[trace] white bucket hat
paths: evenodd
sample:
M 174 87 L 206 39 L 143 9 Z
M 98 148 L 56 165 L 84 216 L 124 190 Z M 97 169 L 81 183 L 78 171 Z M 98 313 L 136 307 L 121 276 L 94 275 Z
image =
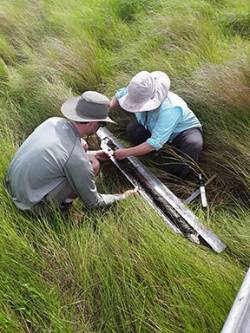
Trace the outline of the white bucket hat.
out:
M 168 93 L 170 86 L 170 80 L 168 76 L 163 72 L 159 71 L 155 71 L 150 73 L 146 71 L 141 71 L 134 76 L 131 80 L 128 86 L 128 90 L 127 94 L 120 98 L 119 101 L 120 106 L 125 110 L 129 112 L 137 112 L 150 111 L 158 108 L 163 101 L 166 97 Z
M 80 96 L 73 97 L 65 101 L 61 107 L 61 111 L 64 116 L 69 119 L 74 121 L 81 122 L 95 122 L 93 121 L 116 123 L 112 119 L 108 117 L 109 109 L 109 99 L 104 95 L 94 91 L 86 91 Z

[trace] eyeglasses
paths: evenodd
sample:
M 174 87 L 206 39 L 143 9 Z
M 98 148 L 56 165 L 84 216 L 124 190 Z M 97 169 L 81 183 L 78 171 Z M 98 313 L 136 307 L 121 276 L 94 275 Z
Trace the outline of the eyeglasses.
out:
M 101 128 L 102 127 L 106 127 L 107 125 L 107 123 L 105 122 L 99 122 Z

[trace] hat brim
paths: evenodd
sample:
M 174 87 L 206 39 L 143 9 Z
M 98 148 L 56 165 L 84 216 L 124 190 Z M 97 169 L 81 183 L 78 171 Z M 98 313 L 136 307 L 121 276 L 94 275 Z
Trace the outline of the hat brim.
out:
M 156 109 L 160 106 L 163 101 L 167 96 L 170 86 L 170 80 L 166 73 L 159 71 L 155 71 L 150 73 L 151 76 L 155 82 L 156 86 L 155 93 L 153 97 L 142 103 L 135 103 L 135 101 L 131 99 L 128 93 L 119 99 L 119 103 L 122 108 L 126 111 L 131 112 L 140 112 L 151 111 Z
M 78 122 L 107 122 L 116 124 L 117 123 L 110 118 L 111 117 L 101 118 L 91 118 L 80 116 L 77 114 L 76 109 L 77 104 L 80 98 L 80 96 L 75 96 L 77 97 L 73 97 L 65 101 L 61 107 L 61 111 L 62 113 L 67 119 Z
M 131 112 L 140 112 L 151 111 L 158 108 L 160 106 L 161 102 L 156 95 L 153 99 L 151 99 L 142 104 L 137 104 L 130 100 L 129 95 L 127 94 L 125 95 L 119 99 L 119 103 L 122 108 L 126 111 Z

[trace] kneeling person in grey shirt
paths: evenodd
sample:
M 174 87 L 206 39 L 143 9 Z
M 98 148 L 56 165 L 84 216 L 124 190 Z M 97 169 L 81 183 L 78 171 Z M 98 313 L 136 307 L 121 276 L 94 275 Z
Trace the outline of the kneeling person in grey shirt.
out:
M 61 112 L 67 118 L 54 117 L 47 120 L 37 127 L 29 137 L 24 142 L 16 153 L 8 169 L 4 182 L 7 190 L 15 204 L 18 208 L 24 211 L 34 211 L 39 207 L 43 206 L 45 202 L 51 202 L 61 205 L 69 199 L 79 196 L 84 203 L 88 208 L 108 205 L 116 201 L 125 198 L 135 190 L 127 191 L 122 194 L 102 194 L 98 193 L 96 188 L 94 170 L 87 154 L 81 143 L 81 138 L 95 133 L 104 122 L 114 123 L 108 116 L 109 101 L 107 97 L 96 92 L 88 91 L 79 96 L 68 99 L 61 107 Z M 95 169 L 99 167 L 96 160 Z

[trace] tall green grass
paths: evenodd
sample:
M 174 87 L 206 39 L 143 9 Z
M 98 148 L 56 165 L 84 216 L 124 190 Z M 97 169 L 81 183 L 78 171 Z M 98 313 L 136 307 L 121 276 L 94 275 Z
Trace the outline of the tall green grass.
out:
M 172 90 L 182 95 L 204 124 L 205 149 L 200 166 L 207 176 L 217 172 L 218 178 L 208 189 L 210 207 L 208 212 L 202 211 L 197 202 L 191 206 L 202 222 L 210 227 L 229 246 L 225 253 L 217 255 L 202 246 L 197 246 L 172 233 L 155 213 L 137 195 L 108 209 L 87 212 L 79 201 L 75 203 L 73 213 L 67 218 L 56 211 L 46 219 L 35 219 L 18 212 L 1 186 L 0 229 L 0 305 L 0 331 L 9 332 L 219 332 L 230 308 L 249 263 L 250 252 L 249 243 L 250 234 L 249 211 L 246 204 L 249 185 L 249 29 L 249 5 L 248 1 L 218 0 L 167 1 L 131 0 L 58 1 L 2 0 L 0 6 L 0 173 L 2 179 L 10 161 L 19 144 L 42 121 L 51 116 L 60 115 L 60 105 L 67 97 L 95 88 L 111 97 L 117 88 L 126 85 L 134 74 L 141 70 L 164 70 L 172 79 Z M 114 168 L 107 166 L 98 179 L 99 190 L 105 192 L 117 192 L 128 186 Z M 190 191 L 195 187 L 191 179 L 177 186 L 179 192 Z M 120 122 L 117 133 L 122 133 L 126 116 L 121 111 L 113 114 Z M 163 173 L 154 167 L 157 176 Z M 168 184 L 169 178 L 162 176 Z

